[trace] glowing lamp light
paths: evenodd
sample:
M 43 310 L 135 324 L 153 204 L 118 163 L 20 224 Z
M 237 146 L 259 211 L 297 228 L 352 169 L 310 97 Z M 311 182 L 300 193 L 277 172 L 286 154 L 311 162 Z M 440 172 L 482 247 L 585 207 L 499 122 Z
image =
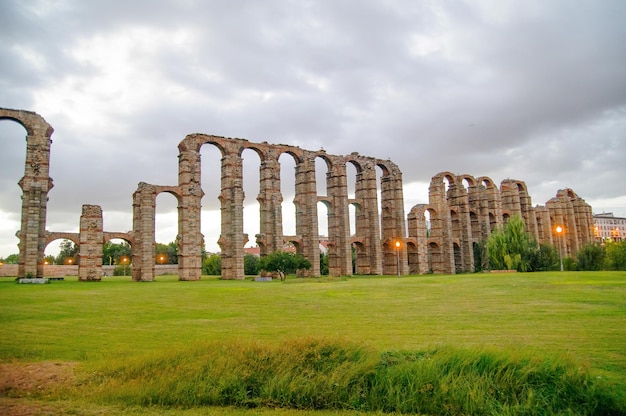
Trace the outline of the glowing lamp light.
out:
M 559 237 L 559 252 L 560 266 L 560 270 L 563 271 L 564 269 L 563 265 L 562 248 L 562 239 L 564 228 L 559 225 L 554 229 Z

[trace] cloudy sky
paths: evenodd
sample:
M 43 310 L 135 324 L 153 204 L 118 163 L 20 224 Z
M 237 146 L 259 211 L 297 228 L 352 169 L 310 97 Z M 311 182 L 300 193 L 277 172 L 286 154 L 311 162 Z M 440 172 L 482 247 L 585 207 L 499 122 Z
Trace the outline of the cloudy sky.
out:
M 427 201 L 429 179 L 441 170 L 490 177 L 497 183 L 509 177 L 525 181 L 535 205 L 544 205 L 559 189 L 571 188 L 593 206 L 594 212 L 610 211 L 626 217 L 626 7 L 624 0 L 452 0 L 336 0 L 330 1 L 252 0 L 129 0 L 104 2 L 93 0 L 0 0 L 0 107 L 36 111 L 54 127 L 50 170 L 55 186 L 49 194 L 48 229 L 52 231 L 77 231 L 82 204 L 101 204 L 107 231 L 131 230 L 132 194 L 140 181 L 162 185 L 177 185 L 177 145 L 187 134 L 197 132 L 326 150 L 330 154 L 358 153 L 395 161 L 403 172 L 406 209 Z M 0 121 L 0 257 L 17 252 L 21 192 L 17 184 L 23 173 L 26 131 L 14 122 Z M 215 148 L 203 146 L 203 229 L 209 250 L 215 249 L 219 231 L 218 191 L 220 157 Z M 244 152 L 246 184 L 246 233 L 255 234 L 259 227 L 255 224 L 258 158 L 249 150 Z M 170 195 L 158 197 L 157 241 L 167 243 L 176 237 L 175 199 Z M 287 206 L 294 186 L 286 178 L 284 192 Z M 281 159 L 285 172 L 292 176 L 294 163 Z M 286 234 L 293 232 L 286 217 Z

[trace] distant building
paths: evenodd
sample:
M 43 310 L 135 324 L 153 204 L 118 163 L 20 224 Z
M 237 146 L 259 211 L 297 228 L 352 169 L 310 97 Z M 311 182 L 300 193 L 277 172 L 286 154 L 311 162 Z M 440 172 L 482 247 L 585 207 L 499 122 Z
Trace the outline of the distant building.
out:
M 610 239 L 614 241 L 622 241 L 622 239 L 626 237 L 626 218 L 620 217 L 615 217 L 613 213 L 609 213 L 593 214 L 594 226 L 594 237 L 598 240 L 604 241 L 605 240 Z

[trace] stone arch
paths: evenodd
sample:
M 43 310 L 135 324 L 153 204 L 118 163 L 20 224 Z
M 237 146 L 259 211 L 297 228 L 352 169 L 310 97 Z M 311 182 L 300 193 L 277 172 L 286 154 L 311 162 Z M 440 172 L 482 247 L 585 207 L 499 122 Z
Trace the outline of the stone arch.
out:
M 120 239 L 126 242 L 132 247 L 134 244 L 134 240 L 133 233 L 131 232 L 103 232 L 103 243 L 106 243 L 114 239 Z
M 446 272 L 444 267 L 443 260 L 443 252 L 441 246 L 435 241 L 427 241 L 428 251 L 428 269 L 429 273 L 440 274 Z
M 67 240 L 73 242 L 78 249 L 80 246 L 80 238 L 78 233 L 62 232 L 46 232 L 46 239 L 44 249 L 44 253 L 49 245 L 53 242 L 59 240 Z M 75 265 L 76 263 L 72 263 Z M 78 258 L 78 251 L 77 256 Z M 45 260 L 44 263 L 45 265 Z
M 466 174 L 462 174 L 464 175 L 459 175 L 458 179 L 459 179 L 461 183 L 466 182 L 468 185 L 468 187 L 472 187 L 477 185 L 477 180 L 472 175 Z
M 361 275 L 367 275 L 371 274 L 370 265 L 368 255 L 368 248 L 365 241 L 361 238 L 351 237 L 351 244 L 354 249 L 355 253 L 356 259 L 354 266 L 353 273 Z
M 49 175 L 51 136 L 55 130 L 39 114 L 29 111 L 0 108 L 0 120 L 4 119 L 15 121 L 24 127 L 27 133 L 26 141 L 27 145 L 24 175 L 18 183 L 22 191 L 21 227 L 17 234 L 19 241 L 18 277 L 22 278 L 28 275 L 43 277 L 43 263 L 46 235 L 46 220 L 48 193 L 53 188 L 53 182 Z
M 455 239 L 452 244 L 453 245 L 454 259 L 454 267 L 455 273 L 462 273 L 463 271 L 463 260 L 462 256 L 461 247 L 458 240 Z
M 275 210 L 276 214 L 280 214 L 280 218 L 277 218 L 277 229 L 281 230 L 275 234 L 279 235 L 283 234 L 290 235 L 296 234 L 296 207 L 297 201 L 295 201 L 296 193 L 296 182 L 295 173 L 296 167 L 299 162 L 297 156 L 290 152 L 279 152 L 277 148 L 277 153 L 276 157 L 277 163 L 277 189 L 275 193 L 276 203 Z M 275 170 L 270 171 L 275 173 Z
M 62 232 L 46 232 L 45 242 L 44 247 L 44 252 L 48 245 L 54 241 L 60 239 L 72 241 L 78 247 L 80 243 L 80 238 L 78 233 Z
M 406 238 L 406 246 L 408 266 L 408 274 L 412 275 L 415 274 L 420 274 L 418 256 L 419 258 L 419 245 L 417 241 L 413 238 Z

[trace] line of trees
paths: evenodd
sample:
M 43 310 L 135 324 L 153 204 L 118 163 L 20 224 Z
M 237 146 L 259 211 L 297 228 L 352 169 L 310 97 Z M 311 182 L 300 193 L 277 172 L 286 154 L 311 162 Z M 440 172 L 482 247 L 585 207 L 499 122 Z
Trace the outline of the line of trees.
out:
M 489 270 L 514 270 L 525 272 L 559 270 L 560 264 L 558 249 L 550 245 L 540 244 L 526 231 L 523 219 L 519 216 L 514 216 L 501 228 L 497 228 L 483 244 L 474 246 L 475 271 Z M 567 257 L 563 259 L 564 270 L 594 271 L 601 270 L 626 270 L 626 241 L 617 242 L 609 241 L 602 244 L 593 243 L 585 245 L 580 249 L 575 258 Z M 251 254 L 244 254 L 244 274 L 249 275 L 257 275 L 262 270 L 292 274 L 299 269 L 307 269 L 311 267 L 309 262 L 302 255 L 279 251 L 260 258 Z M 132 252 L 129 242 L 115 243 L 108 241 L 103 245 L 102 265 L 112 265 L 129 266 Z M 60 250 L 57 256 L 46 256 L 44 260 L 49 264 L 78 264 L 78 246 L 70 240 L 63 240 L 60 245 Z M 155 256 L 156 264 L 178 264 L 178 243 L 174 241 L 167 244 L 156 243 Z M 221 275 L 221 256 L 217 254 L 207 254 L 203 251 L 202 272 L 206 275 Z M 320 253 L 320 271 L 322 275 L 328 274 L 328 254 Z M 11 254 L 0 261 L 7 264 L 18 264 L 19 254 Z
M 281 251 L 277 251 L 262 257 L 258 257 L 254 255 L 246 253 L 244 256 L 244 274 L 249 276 L 258 274 L 262 271 L 282 273 L 283 275 L 290 274 L 294 274 L 301 269 L 310 269 L 311 263 L 300 254 Z M 204 257 L 202 268 L 203 275 L 221 275 L 221 258 L 220 254 L 213 253 Z

